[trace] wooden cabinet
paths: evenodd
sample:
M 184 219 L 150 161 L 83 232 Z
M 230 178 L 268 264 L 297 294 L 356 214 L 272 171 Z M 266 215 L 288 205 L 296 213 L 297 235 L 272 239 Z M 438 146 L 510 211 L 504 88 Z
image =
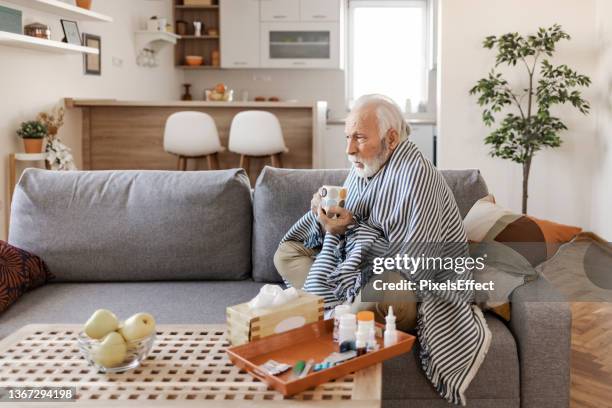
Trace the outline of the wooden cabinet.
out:
M 305 21 L 338 21 L 340 17 L 340 0 L 300 0 L 300 20 Z
M 259 0 L 224 0 L 220 1 L 221 65 L 222 68 L 257 68 L 260 66 L 259 53 L 260 41 Z
M 261 21 L 299 21 L 300 17 L 300 0 L 260 0 Z
M 220 49 L 219 39 L 220 39 L 219 31 L 220 27 L 219 20 L 219 6 L 216 0 L 211 5 L 186 3 L 182 0 L 174 0 L 174 23 L 177 27 L 177 33 L 180 37 L 175 48 L 175 66 L 184 69 L 217 69 L 220 67 L 213 64 L 214 56 Z M 201 56 L 204 64 L 196 66 L 189 66 L 186 62 L 186 56 Z M 200 35 L 195 35 L 196 33 L 194 22 L 200 22 L 202 27 Z M 178 27 L 179 23 L 186 29 L 186 32 L 179 32 Z

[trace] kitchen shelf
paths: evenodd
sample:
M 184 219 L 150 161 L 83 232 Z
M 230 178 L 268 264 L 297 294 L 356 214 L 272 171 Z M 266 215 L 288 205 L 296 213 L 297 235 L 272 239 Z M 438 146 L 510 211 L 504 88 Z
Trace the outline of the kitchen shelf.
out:
M 22 48 L 38 50 L 47 52 L 64 53 L 76 53 L 99 54 L 99 50 L 95 48 L 75 45 L 57 41 L 44 39 L 13 33 L 0 31 L 0 45 L 3 45 Z
M 189 10 L 193 10 L 212 9 L 218 9 L 219 7 L 218 5 L 200 6 L 192 6 L 180 5 L 176 5 L 175 7 L 176 9 Z
M 66 18 L 82 21 L 113 22 L 113 18 L 96 12 L 75 6 L 59 0 L 6 0 L 9 2 L 17 5 L 60 16 Z
M 177 40 L 181 38 L 181 37 L 173 33 L 162 31 L 150 31 L 142 30 L 135 32 L 136 38 L 138 42 L 141 47 L 147 44 L 158 42 L 176 44 Z
M 217 35 L 213 36 L 205 35 L 200 36 L 190 35 L 183 35 L 178 39 L 191 40 L 214 40 L 219 39 L 219 36 Z
M 183 65 L 179 65 L 175 67 L 177 68 L 187 70 L 216 70 L 222 68 L 218 66 L 204 65 L 195 66 Z

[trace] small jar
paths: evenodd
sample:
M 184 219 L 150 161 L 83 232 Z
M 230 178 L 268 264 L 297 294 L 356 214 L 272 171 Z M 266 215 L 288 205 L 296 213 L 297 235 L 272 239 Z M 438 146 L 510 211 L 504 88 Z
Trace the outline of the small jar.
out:
M 361 311 L 357 313 L 357 330 L 362 330 L 366 333 L 368 333 L 370 329 L 375 329 L 374 313 L 371 311 Z
M 356 324 L 355 315 L 350 313 L 344 313 L 340 318 L 339 330 L 338 337 L 338 343 L 341 344 L 346 341 L 353 342 L 355 341 L 356 329 Z
M 350 312 L 350 306 L 348 305 L 339 305 L 335 307 L 334 312 L 334 320 L 333 339 L 334 343 L 338 343 L 339 336 L 339 332 L 340 320 L 341 316 Z

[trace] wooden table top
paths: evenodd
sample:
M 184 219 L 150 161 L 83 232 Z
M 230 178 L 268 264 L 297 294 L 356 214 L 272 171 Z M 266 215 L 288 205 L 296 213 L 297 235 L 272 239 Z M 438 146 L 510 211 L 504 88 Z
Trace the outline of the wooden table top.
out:
M 282 406 L 332 406 L 336 408 L 380 407 L 382 369 L 380 364 L 288 398 L 269 388 L 262 382 L 236 367 L 230 362 L 224 350 L 229 344 L 226 338 L 225 325 L 158 325 L 155 343 L 148 358 L 138 368 L 119 374 L 101 374 L 88 364 L 79 351 L 76 338 L 83 325 L 65 324 L 27 325 L 0 341 L 0 401 L 3 396 L 2 387 L 76 387 L 76 405 L 119 407 L 147 406 L 164 407 L 201 406 L 205 407 Z M 58 402 L 14 403 L 10 406 L 59 407 Z

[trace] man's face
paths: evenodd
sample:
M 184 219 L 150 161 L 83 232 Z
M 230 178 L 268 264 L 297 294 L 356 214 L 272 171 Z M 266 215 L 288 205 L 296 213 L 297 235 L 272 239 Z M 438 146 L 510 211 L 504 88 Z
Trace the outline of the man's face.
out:
M 377 173 L 387 160 L 391 152 L 387 145 L 387 142 L 384 135 L 379 135 L 378 121 L 375 109 L 367 106 L 351 113 L 346 121 L 345 132 L 347 136 L 347 147 L 346 152 L 349 159 L 353 165 L 359 177 L 371 177 Z

